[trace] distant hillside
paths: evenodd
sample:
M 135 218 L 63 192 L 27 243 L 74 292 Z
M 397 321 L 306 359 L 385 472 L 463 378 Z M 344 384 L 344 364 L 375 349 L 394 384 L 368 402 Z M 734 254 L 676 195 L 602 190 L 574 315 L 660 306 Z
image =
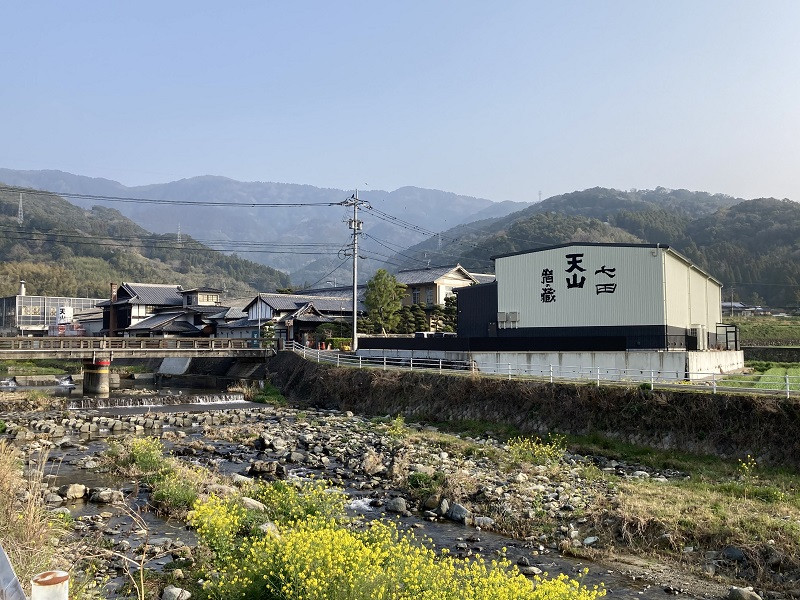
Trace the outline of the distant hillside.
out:
M 458 262 L 472 270 L 491 270 L 493 266 L 489 256 L 573 241 L 666 243 L 684 254 L 725 284 L 725 299 L 733 297 L 749 302 L 790 309 L 800 306 L 800 204 L 786 200 L 762 199 L 745 201 L 728 196 L 669 189 L 621 191 L 602 188 L 593 189 L 556 196 L 507 216 L 460 225 L 395 255 L 393 259 L 405 266 L 420 265 L 422 260 L 438 264 Z
M 184 235 L 179 244 L 176 234 L 154 235 L 113 209 L 100 206 L 87 210 L 76 206 L 59 197 L 37 194 L 34 190 L 24 193 L 24 219 L 21 226 L 17 221 L 19 194 L 0 190 L 0 296 L 16 294 L 19 279 L 26 279 L 28 292 L 32 294 L 67 295 L 104 297 L 108 294 L 110 282 L 133 281 L 180 284 L 186 287 L 208 285 L 225 289 L 230 296 L 243 295 L 287 286 L 290 281 L 287 275 L 269 267 L 214 251 Z
M 164 234 L 182 231 L 200 240 L 228 240 L 275 243 L 274 250 L 248 254 L 252 260 L 290 272 L 295 283 L 312 282 L 324 276 L 342 262 L 336 252 L 349 241 L 347 218 L 352 213 L 341 207 L 306 207 L 268 208 L 224 206 L 172 206 L 113 202 L 104 200 L 75 198 L 70 200 L 86 209 L 94 205 L 112 206 L 149 231 Z M 79 176 L 57 171 L 21 171 L 0 169 L 0 181 L 10 185 L 26 186 L 55 192 L 164 200 L 272 203 L 302 203 L 339 202 L 352 195 L 352 190 L 323 189 L 307 185 L 261 182 L 241 182 L 223 177 L 203 176 L 163 184 L 129 187 L 110 180 Z M 380 212 L 420 226 L 427 231 L 438 231 L 488 216 L 497 217 L 528 207 L 528 203 L 495 203 L 490 200 L 413 187 L 404 187 L 394 191 L 362 190 L 359 195 Z M 373 237 L 363 239 L 363 255 L 369 257 L 364 266 L 365 274 L 386 266 L 385 260 L 396 250 L 424 240 L 425 232 L 401 224 L 377 212 L 362 211 L 363 231 Z M 343 281 L 350 269 L 345 265 L 330 275 Z M 326 247 L 309 248 L 307 244 L 325 242 Z

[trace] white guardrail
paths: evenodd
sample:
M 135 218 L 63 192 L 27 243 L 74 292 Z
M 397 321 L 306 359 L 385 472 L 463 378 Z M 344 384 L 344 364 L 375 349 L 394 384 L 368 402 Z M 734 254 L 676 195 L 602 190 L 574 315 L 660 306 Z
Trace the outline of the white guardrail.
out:
M 556 365 L 534 366 L 512 363 L 492 363 L 479 365 L 473 361 L 377 356 L 362 356 L 334 351 L 318 350 L 294 342 L 286 344 L 286 348 L 306 359 L 338 366 L 432 372 L 470 373 L 484 376 L 531 380 L 569 382 L 637 386 L 648 383 L 651 389 L 691 389 L 704 391 L 734 393 L 742 392 L 783 396 L 787 398 L 800 395 L 800 375 L 778 374 L 724 374 L 709 372 L 671 373 L 654 370 L 640 370 Z

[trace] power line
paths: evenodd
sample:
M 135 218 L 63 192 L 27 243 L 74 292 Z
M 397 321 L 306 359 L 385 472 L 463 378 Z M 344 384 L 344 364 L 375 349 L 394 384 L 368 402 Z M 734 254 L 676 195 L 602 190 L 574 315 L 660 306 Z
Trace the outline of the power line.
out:
M 298 290 L 299 291 L 303 291 L 311 289 L 316 285 L 325 280 L 332 274 L 343 266 L 350 259 L 345 258 L 340 264 L 326 274 L 321 278 L 315 282 Z
M 209 201 L 193 200 L 173 200 L 132 197 L 122 197 L 102 195 L 83 194 L 66 192 L 54 192 L 35 190 L 20 187 L 0 185 L 0 191 L 13 192 L 19 192 L 31 195 L 78 199 L 101 200 L 109 202 L 173 205 L 208 206 L 220 206 L 224 207 L 235 206 L 259 208 L 302 207 L 336 206 L 339 202 L 289 202 L 283 203 L 220 201 L 213 200 Z

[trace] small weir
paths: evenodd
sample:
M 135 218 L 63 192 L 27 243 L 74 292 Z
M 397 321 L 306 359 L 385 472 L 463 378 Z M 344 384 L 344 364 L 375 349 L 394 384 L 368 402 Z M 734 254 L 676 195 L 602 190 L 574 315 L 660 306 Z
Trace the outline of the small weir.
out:
M 206 405 L 215 405 L 218 409 L 220 404 L 240 404 L 246 402 L 243 393 L 207 393 L 189 394 L 180 393 L 176 394 L 156 394 L 125 396 L 98 397 L 84 396 L 70 399 L 67 407 L 71 410 L 99 410 L 111 408 L 118 408 L 139 407 L 143 408 L 152 407 L 184 405 L 196 405 L 200 408 Z

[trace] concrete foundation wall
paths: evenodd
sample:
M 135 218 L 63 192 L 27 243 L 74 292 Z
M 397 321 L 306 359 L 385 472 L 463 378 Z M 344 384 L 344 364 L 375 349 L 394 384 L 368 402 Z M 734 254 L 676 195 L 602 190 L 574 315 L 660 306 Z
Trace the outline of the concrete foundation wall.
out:
M 689 371 L 693 373 L 706 373 L 710 375 L 704 376 L 693 377 L 693 379 L 709 379 L 711 374 L 717 374 L 734 372 L 744 367 L 744 351 L 738 351 L 688 352 L 688 359 Z
M 365 357 L 386 357 L 392 359 L 419 359 L 473 362 L 478 371 L 485 373 L 521 375 L 550 376 L 589 379 L 596 377 L 599 368 L 601 378 L 606 380 L 641 379 L 651 377 L 662 380 L 685 380 L 689 371 L 691 380 L 701 380 L 710 378 L 712 373 L 719 374 L 738 370 L 744 367 L 742 351 L 690 352 L 684 351 L 570 352 L 456 352 L 409 350 L 387 350 L 371 349 L 358 351 L 359 355 Z

